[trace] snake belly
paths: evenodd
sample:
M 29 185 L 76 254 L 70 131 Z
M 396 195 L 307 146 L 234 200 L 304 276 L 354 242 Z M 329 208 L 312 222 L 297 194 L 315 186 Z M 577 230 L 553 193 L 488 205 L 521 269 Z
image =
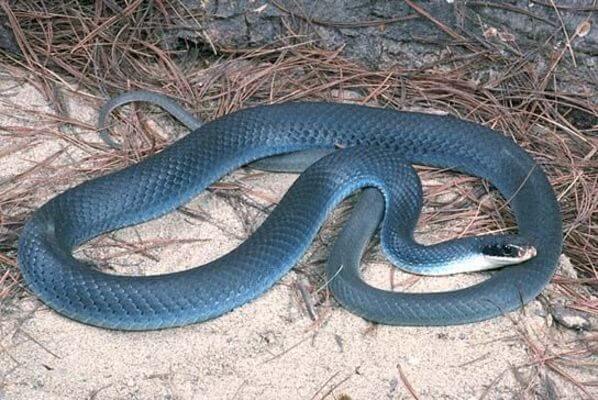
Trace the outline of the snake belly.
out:
M 518 145 L 488 128 L 448 116 L 440 116 L 334 103 L 285 103 L 241 110 L 206 124 L 159 153 L 125 169 L 83 183 L 55 197 L 35 212 L 25 226 L 20 238 L 18 260 L 26 284 L 46 304 L 66 316 L 85 323 L 113 329 L 134 330 L 158 329 L 209 320 L 244 304 L 265 291 L 293 267 L 310 244 L 329 212 L 344 198 L 360 188 L 373 186 L 385 193 L 390 185 L 400 185 L 404 162 L 448 168 L 487 179 L 508 199 L 516 218 L 520 234 L 537 249 L 538 255 L 522 264 L 501 269 L 483 282 L 467 288 L 441 293 L 395 293 L 378 290 L 361 290 L 361 282 L 353 275 L 339 274 L 332 289 L 346 302 L 365 305 L 358 313 L 365 318 L 398 325 L 450 325 L 484 320 L 517 308 L 536 297 L 553 275 L 562 246 L 561 219 L 555 195 L 544 173 Z M 206 265 L 171 274 L 137 277 L 106 274 L 71 256 L 73 248 L 102 233 L 156 218 L 190 200 L 209 185 L 236 168 L 265 157 L 309 149 L 334 147 L 375 149 L 362 151 L 349 149 L 349 160 L 331 155 L 321 162 L 328 165 L 328 171 L 302 175 L 280 204 L 250 239 L 228 254 Z M 383 167 L 362 162 L 361 153 L 378 159 Z

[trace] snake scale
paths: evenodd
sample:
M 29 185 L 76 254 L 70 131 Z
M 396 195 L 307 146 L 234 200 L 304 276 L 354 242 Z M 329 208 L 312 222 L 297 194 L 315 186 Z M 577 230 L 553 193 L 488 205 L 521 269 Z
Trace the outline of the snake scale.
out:
M 254 107 L 238 111 L 202 125 L 161 152 L 125 169 L 77 185 L 45 203 L 27 222 L 20 237 L 18 259 L 25 283 L 42 301 L 65 316 L 90 324 L 113 329 L 142 330 L 179 326 L 215 318 L 255 298 L 276 283 L 301 258 L 330 212 L 347 196 L 365 187 L 360 201 L 332 249 L 327 268 L 332 293 L 345 308 L 369 320 L 395 325 L 448 325 L 481 321 L 515 309 L 536 297 L 554 274 L 562 244 L 561 219 L 556 198 L 547 178 L 532 158 L 513 141 L 481 125 L 450 117 L 334 103 L 299 102 Z M 303 172 L 272 213 L 250 238 L 229 253 L 206 265 L 170 274 L 150 276 L 124 276 L 104 273 L 71 255 L 74 248 L 102 233 L 147 221 L 174 210 L 232 170 L 260 159 L 295 152 L 324 151 L 319 157 L 337 148 Z M 518 234 L 462 238 L 424 247 L 412 238 L 421 207 L 421 185 L 410 164 L 421 164 L 450 169 L 488 179 L 508 201 L 518 222 Z M 393 264 L 415 273 L 434 275 L 496 268 L 510 263 L 479 284 L 459 290 L 434 293 L 397 293 L 371 287 L 360 278 L 359 263 L 365 246 L 380 224 L 382 250 Z

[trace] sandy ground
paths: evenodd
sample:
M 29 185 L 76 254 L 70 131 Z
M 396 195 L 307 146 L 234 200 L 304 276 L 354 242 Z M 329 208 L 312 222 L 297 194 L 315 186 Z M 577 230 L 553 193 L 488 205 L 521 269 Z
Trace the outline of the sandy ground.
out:
M 259 299 L 213 321 L 175 329 L 137 333 L 103 330 L 66 319 L 44 306 L 31 295 L 24 294 L 3 305 L 0 317 L 0 399 L 371 399 L 481 399 L 541 398 L 578 399 L 580 391 L 536 364 L 526 336 L 541 347 L 548 342 L 569 340 L 576 335 L 556 326 L 542 302 L 536 300 L 522 311 L 481 323 L 455 327 L 421 328 L 376 326 L 340 308 L 333 300 L 322 298 L 316 304 L 317 322 L 310 318 L 297 288 L 298 282 L 305 282 L 305 273 L 322 274 L 322 264 L 312 265 L 313 255 L 304 259 L 298 272 L 292 272 Z M 78 255 L 96 260 L 121 273 L 151 274 L 183 269 L 210 261 L 235 247 L 250 231 L 244 218 L 239 217 L 239 208 L 256 221 L 264 219 L 264 213 L 238 201 L 225 190 L 217 194 L 202 194 L 186 207 L 205 216 L 199 219 L 177 212 L 151 222 L 104 236 L 81 249 Z M 15 141 L 0 144 L 1 180 L 13 177 L 62 148 L 66 148 L 68 156 L 75 159 L 83 154 L 62 140 L 42 141 L 26 151 L 10 151 Z M 241 180 L 248 189 L 246 196 L 259 206 L 269 203 L 265 199 L 280 197 L 296 177 L 292 175 L 249 175 L 237 172 L 229 181 Z M 481 278 L 474 276 L 460 276 L 446 279 L 422 279 L 411 290 L 436 290 L 468 284 Z M 19 95 L 10 98 L 35 110 L 50 111 L 33 87 L 24 85 L 11 89 Z M 385 264 L 368 267 L 368 280 L 388 289 L 389 268 Z M 94 107 L 74 104 L 70 111 L 85 121 L 93 122 Z M 114 245 L 123 242 L 146 245 L 146 255 L 126 253 Z M 14 116 L 4 112 L 0 117 L 3 126 L 19 123 L 35 125 L 35 121 L 14 120 Z M 187 242 L 169 245 L 173 239 L 192 239 Z M 398 273 L 396 282 L 408 278 Z M 43 178 L 44 170 L 35 172 Z M 587 378 L 591 373 L 580 371 Z

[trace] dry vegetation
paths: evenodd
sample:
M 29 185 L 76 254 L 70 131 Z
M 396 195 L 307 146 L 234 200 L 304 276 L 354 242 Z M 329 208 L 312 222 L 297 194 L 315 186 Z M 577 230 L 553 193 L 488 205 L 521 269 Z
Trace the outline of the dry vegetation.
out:
M 54 137 L 86 154 L 81 161 L 55 169 L 52 164 L 62 150 L 30 170 L 0 183 L 0 303 L 21 294 L 16 258 L 17 237 L 24 221 L 41 200 L 39 193 L 54 186 L 62 187 L 113 170 L 160 150 L 170 141 L 134 117 L 120 150 L 114 150 L 87 135 L 74 135 L 73 130 L 94 132 L 96 128 L 68 113 L 65 99 L 76 94 L 97 106 L 107 97 L 129 89 L 147 89 L 169 94 L 204 119 L 211 119 L 250 105 L 295 100 L 349 100 L 397 109 L 446 112 L 493 127 L 510 136 L 529 151 L 549 176 L 560 203 L 564 222 L 565 252 L 578 273 L 578 278 L 556 276 L 554 280 L 572 308 L 595 314 L 598 310 L 597 297 L 588 295 L 598 287 L 598 235 L 595 216 L 598 209 L 598 165 L 597 158 L 598 107 L 596 103 L 597 77 L 576 77 L 573 56 L 564 44 L 555 51 L 549 65 L 540 67 L 530 55 L 546 52 L 545 47 L 506 55 L 489 41 L 483 47 L 470 43 L 465 54 L 447 50 L 441 58 L 415 70 L 397 66 L 380 71 L 370 70 L 343 58 L 339 52 L 324 51 L 296 32 L 264 49 L 213 49 L 205 35 L 200 44 L 173 37 L 174 28 L 195 19 L 200 27 L 202 15 L 191 15 L 178 2 L 166 0 L 148 3 L 136 0 L 121 7 L 112 2 L 52 2 L 40 0 L 0 5 L 10 22 L 22 54 L 1 53 L 2 68 L 18 80 L 35 85 L 53 106 L 55 112 L 32 115 L 28 109 L 14 110 L 36 120 L 36 129 L 26 124 L 0 127 L 3 139 L 17 139 L 18 147 L 3 148 L 0 158 L 33 145 L 41 137 Z M 451 221 L 464 221 L 462 233 L 473 234 L 507 228 L 513 225 L 502 203 L 488 187 L 462 185 L 472 178 L 450 175 L 451 179 L 427 186 L 427 211 L 423 222 L 439 225 Z M 535 362 L 552 367 L 560 355 L 535 354 Z M 34 171 L 48 167 L 48 180 L 31 180 Z M 449 191 L 457 191 L 460 195 L 446 200 Z M 439 172 L 421 169 L 430 178 Z M 230 184 L 226 189 L 244 189 Z M 570 36 L 574 41 L 583 31 Z

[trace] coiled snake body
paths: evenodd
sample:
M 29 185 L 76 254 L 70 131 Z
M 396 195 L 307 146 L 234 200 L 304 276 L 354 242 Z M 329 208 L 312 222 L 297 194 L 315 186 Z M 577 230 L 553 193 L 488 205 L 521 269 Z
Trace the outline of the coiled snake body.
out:
M 488 128 L 451 117 L 402 112 L 344 104 L 318 103 L 288 103 L 244 109 L 206 124 L 159 153 L 125 169 L 78 185 L 54 198 L 36 211 L 24 228 L 19 242 L 19 261 L 23 277 L 32 291 L 51 307 L 70 318 L 102 327 L 132 330 L 155 329 L 182 325 L 214 318 L 253 299 L 280 279 L 301 257 L 331 210 L 343 199 L 360 188 L 371 187 L 335 245 L 327 267 L 333 294 L 346 308 L 368 319 L 389 324 L 414 325 L 446 325 L 479 321 L 510 311 L 533 299 L 551 279 L 561 250 L 561 221 L 557 202 L 547 178 L 534 162 L 518 145 Z M 106 274 L 72 257 L 73 248 L 102 233 L 158 217 L 188 201 L 212 183 L 234 169 L 264 157 L 306 150 L 340 148 L 305 171 L 254 235 L 230 253 L 206 265 L 167 275 L 135 277 Z M 449 168 L 488 179 L 509 201 L 518 222 L 518 236 L 488 236 L 465 238 L 432 246 L 421 246 L 413 240 L 413 231 L 421 206 L 421 187 L 410 163 Z M 392 262 L 414 272 L 433 275 L 494 268 L 514 250 L 533 247 L 538 254 L 517 259 L 523 263 L 501 269 L 481 284 L 455 291 L 438 293 L 395 293 L 369 287 L 359 277 L 358 266 L 362 251 L 382 216 L 381 239 L 383 250 Z M 370 204 L 383 203 L 382 209 Z

